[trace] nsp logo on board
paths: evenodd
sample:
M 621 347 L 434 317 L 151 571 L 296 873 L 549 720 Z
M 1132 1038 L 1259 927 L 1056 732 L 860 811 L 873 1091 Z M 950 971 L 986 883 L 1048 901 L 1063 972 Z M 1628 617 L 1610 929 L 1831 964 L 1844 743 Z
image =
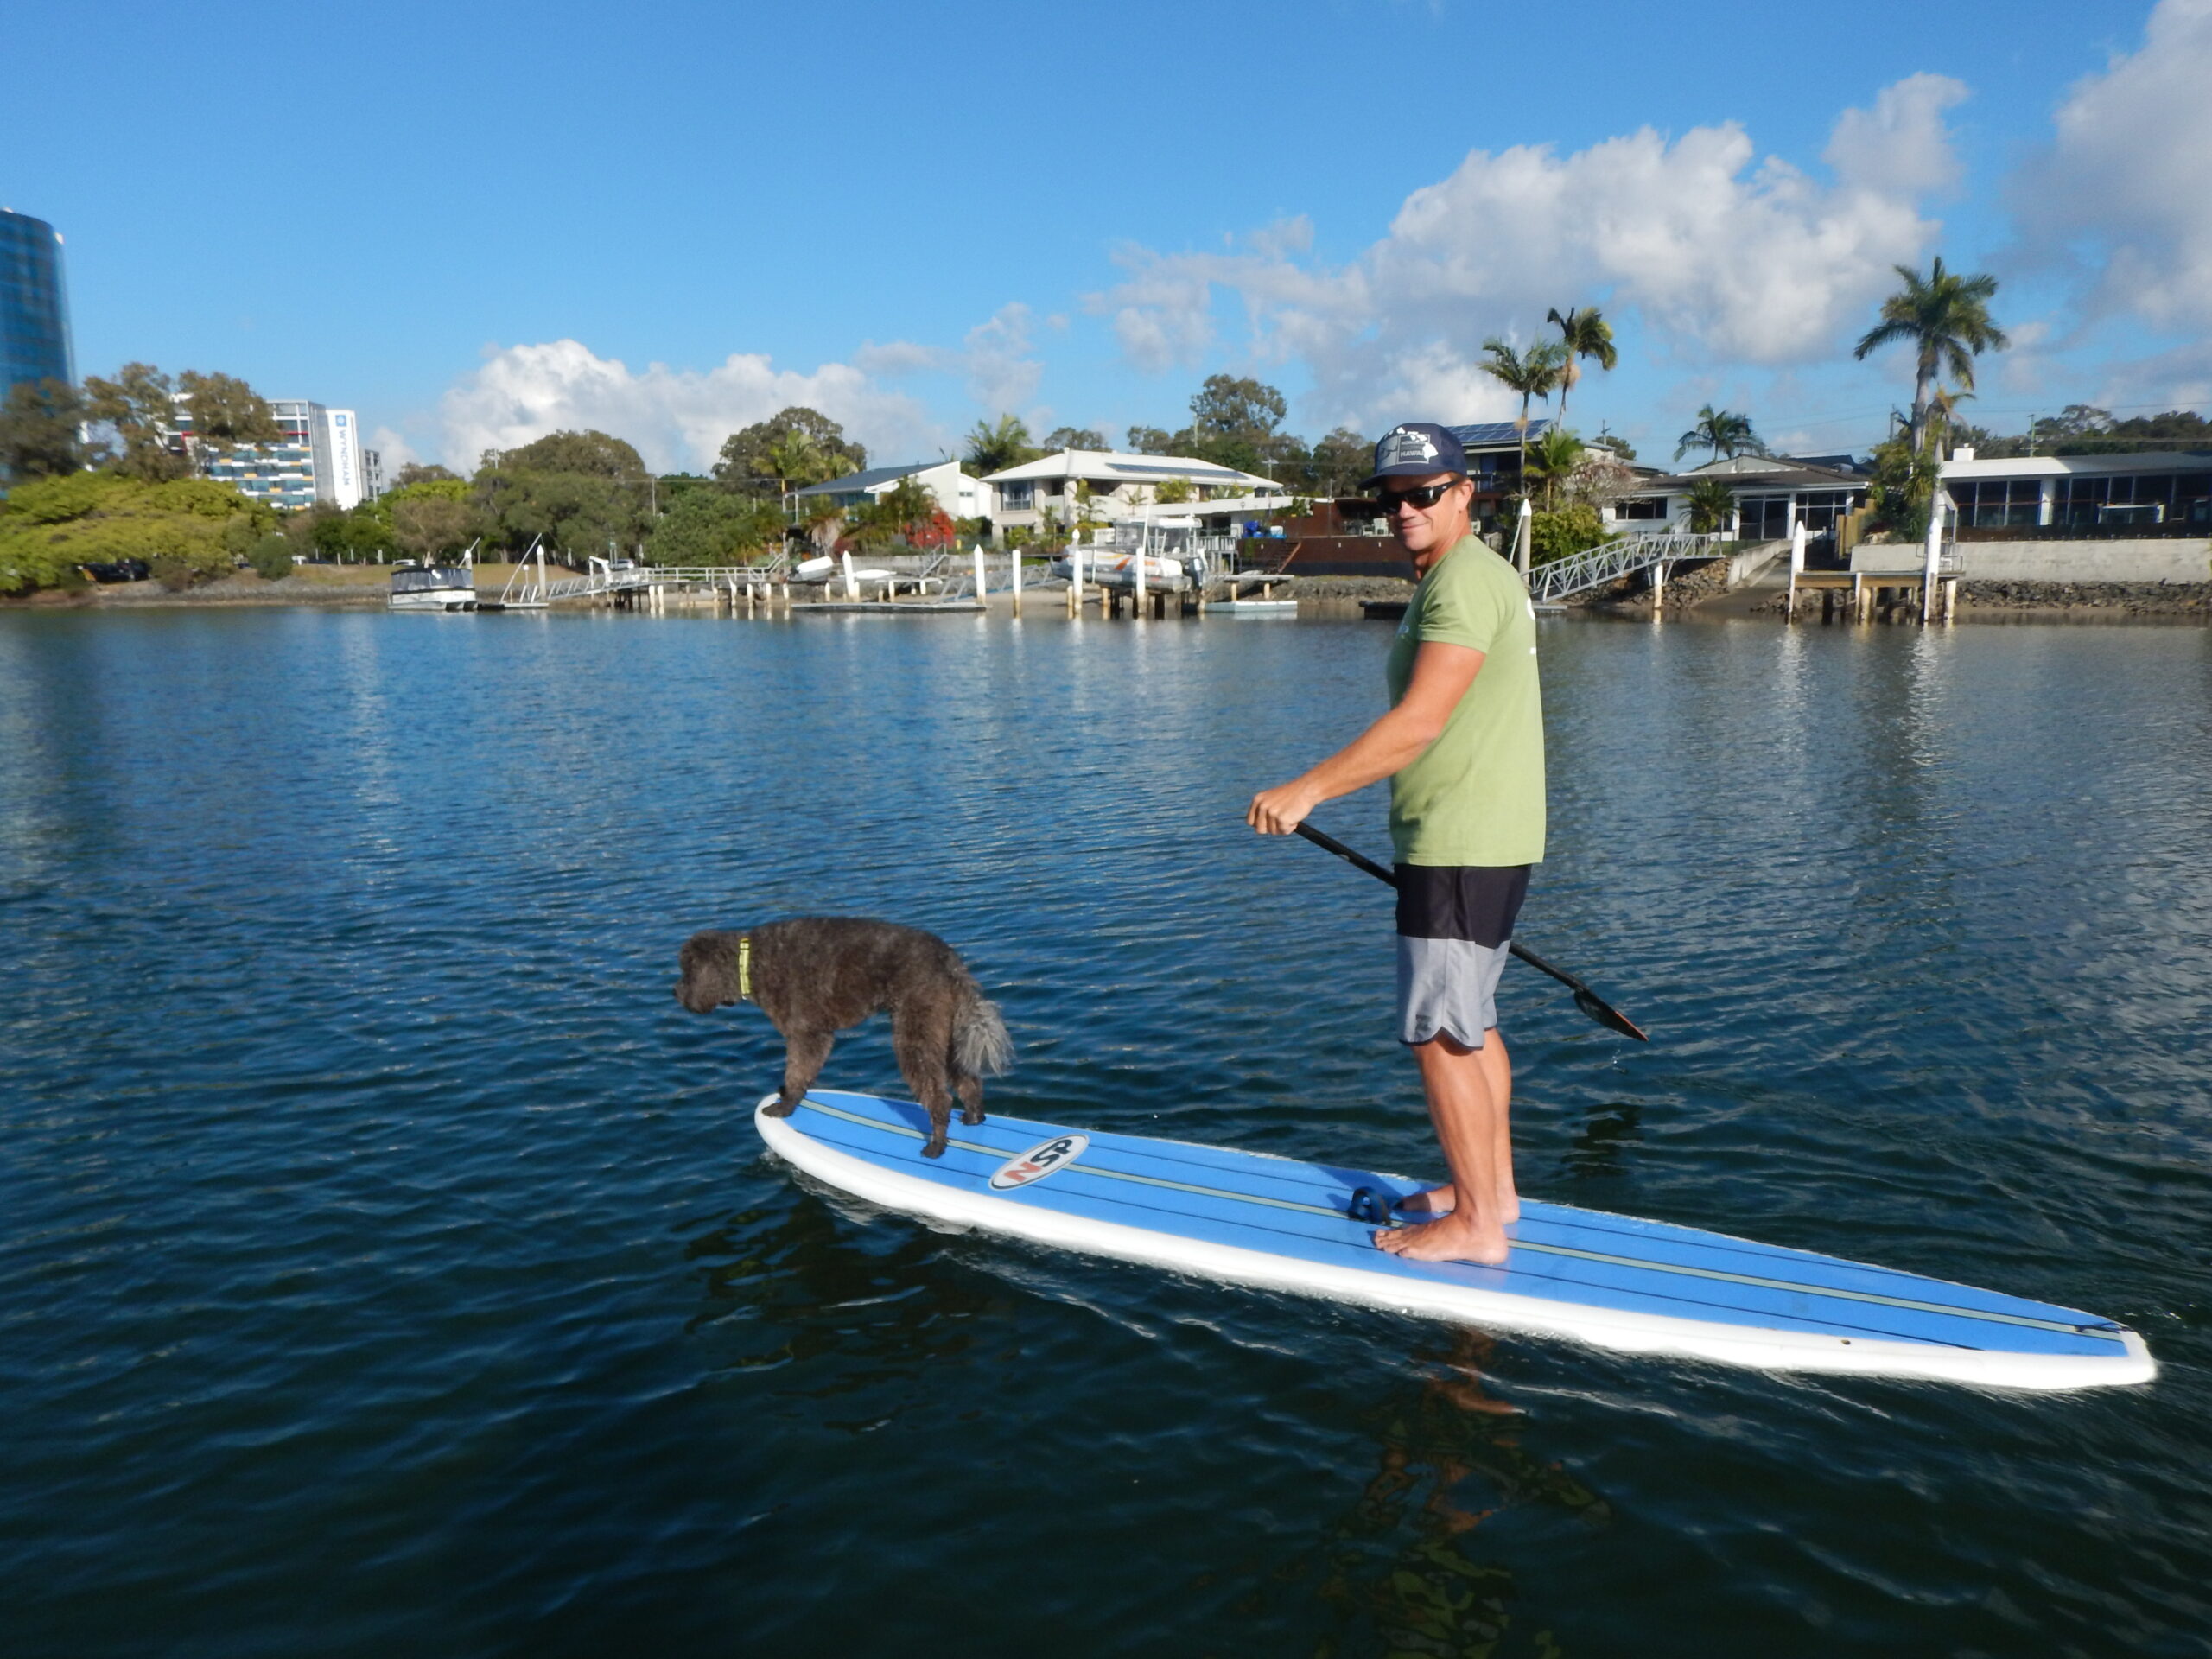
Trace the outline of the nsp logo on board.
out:
M 1008 1190 L 1033 1183 L 1076 1161 L 1088 1147 L 1088 1135 L 1076 1134 L 1056 1136 L 1007 1160 L 991 1177 L 988 1185 L 994 1190 Z

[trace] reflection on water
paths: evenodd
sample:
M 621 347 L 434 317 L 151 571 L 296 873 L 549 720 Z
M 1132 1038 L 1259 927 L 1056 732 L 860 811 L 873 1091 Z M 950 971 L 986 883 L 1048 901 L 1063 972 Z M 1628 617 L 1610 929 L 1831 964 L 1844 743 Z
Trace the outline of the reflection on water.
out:
M 748 1118 L 782 1052 L 756 1014 L 688 1017 L 666 995 L 675 946 L 696 928 L 821 910 L 893 917 L 952 938 L 1004 1007 L 1020 1062 L 992 1097 L 1009 1113 L 1427 1175 L 1440 1173 L 1413 1072 L 1390 1037 L 1387 894 L 1310 849 L 1244 835 L 1242 805 L 1377 706 L 1383 629 L 988 621 L 424 619 L 272 613 L 0 617 L 0 1121 L 10 1161 L 0 1229 L 0 1583 L 11 1654 L 590 1655 L 795 1647 L 880 1652 L 1378 1655 L 2206 1652 L 2212 1584 L 2212 634 L 2178 629 L 1846 630 L 1544 625 L 1554 836 L 1523 932 L 1661 1035 L 1628 1046 L 1518 969 L 1499 994 L 1517 1059 L 1516 1131 L 1531 1195 L 1671 1219 L 2099 1309 L 2143 1328 L 2167 1369 L 2152 1389 L 2059 1399 L 1719 1370 L 1466 1332 L 922 1226 L 823 1194 L 764 1156 Z M 896 1087 L 880 1027 L 840 1039 L 834 1082 Z M 1332 805 L 1323 827 L 1380 847 L 1378 799 Z

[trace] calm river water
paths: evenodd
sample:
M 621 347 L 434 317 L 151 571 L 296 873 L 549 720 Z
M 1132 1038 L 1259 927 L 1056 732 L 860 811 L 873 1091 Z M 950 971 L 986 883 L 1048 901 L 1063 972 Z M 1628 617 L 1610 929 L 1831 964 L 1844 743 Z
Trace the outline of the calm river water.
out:
M 1949 632 L 1547 623 L 1553 837 L 1522 937 L 1585 974 L 1656 1035 L 1648 1049 L 1605 1035 L 1523 969 L 1504 988 L 1525 1190 L 1965 1280 L 2108 1313 L 2144 1331 L 2165 1371 L 2149 1389 L 2042 1398 L 1656 1363 L 1205 1284 L 841 1208 L 765 1157 L 748 1118 L 781 1053 L 758 1014 L 685 1015 L 670 996 L 677 945 L 690 930 L 810 911 L 882 914 L 945 933 L 1005 1005 L 1020 1060 L 993 1096 L 1009 1112 L 1417 1172 L 1436 1167 L 1411 1066 L 1391 1042 L 1388 895 L 1309 846 L 1249 837 L 1241 808 L 1378 709 L 1386 629 L 1368 624 L 490 617 L 183 612 L 0 616 L 0 1643 L 13 1656 L 747 1653 L 1333 1655 L 2208 1654 L 2212 1629 L 2212 632 L 2145 627 L 1966 626 Z M 827 1081 L 897 1089 L 880 1027 L 842 1044 Z M 1382 802 L 1362 797 L 1318 822 L 1379 853 Z

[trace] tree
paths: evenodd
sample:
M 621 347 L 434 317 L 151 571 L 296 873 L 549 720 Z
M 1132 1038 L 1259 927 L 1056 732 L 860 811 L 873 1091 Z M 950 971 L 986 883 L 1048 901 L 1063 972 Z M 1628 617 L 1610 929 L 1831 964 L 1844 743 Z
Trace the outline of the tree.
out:
M 410 462 L 401 467 L 393 477 L 392 486 L 395 491 L 421 483 L 438 481 L 459 481 L 459 475 L 442 464 Z
M 1575 473 L 1586 447 L 1564 428 L 1554 427 L 1525 448 L 1524 477 L 1542 485 L 1544 506 L 1548 510 L 1554 506 L 1560 492 Z
M 1565 558 L 1602 543 L 1609 538 L 1599 510 L 1586 502 L 1574 502 L 1558 508 L 1536 512 L 1532 515 L 1530 529 L 1530 560 L 1532 568 Z
M 1548 321 L 1560 327 L 1562 338 L 1558 348 L 1560 352 L 1560 420 L 1564 424 L 1567 397 L 1580 378 L 1580 359 L 1594 359 L 1602 371 L 1609 372 L 1617 365 L 1618 355 L 1611 329 L 1596 307 L 1584 308 L 1572 308 L 1563 315 L 1554 308 L 1548 312 Z
M 1038 458 L 1040 452 L 1033 446 L 1026 423 L 1011 413 L 1002 413 L 995 425 L 978 420 L 966 439 L 966 461 L 976 476 L 985 477 Z
M 1632 444 L 1624 438 L 1601 430 L 1598 435 L 1587 441 L 1591 448 L 1606 450 L 1624 462 L 1634 462 L 1637 456 Z
M 463 550 L 483 532 L 480 513 L 472 503 L 441 494 L 415 493 L 393 504 L 391 516 L 393 541 L 400 550 L 418 559 L 433 560 L 441 555 Z
M 1287 413 L 1287 404 L 1281 391 L 1254 378 L 1217 374 L 1208 377 L 1191 401 L 1192 423 L 1170 440 L 1175 451 L 1248 473 L 1269 473 L 1282 467 L 1303 444 L 1278 429 Z
M 1729 529 L 1735 512 L 1735 493 L 1728 477 L 1714 474 L 1700 477 L 1693 483 L 1688 493 L 1691 532 L 1700 534 L 1719 533 Z
M 264 532 L 275 527 L 276 514 L 228 486 L 207 480 L 184 479 L 154 484 L 113 471 L 80 472 L 28 481 L 15 487 L 0 511 L 0 592 L 18 593 L 73 583 L 81 565 L 141 558 L 168 587 L 188 588 L 223 575 L 233 569 L 241 527 Z
M 177 378 L 176 387 L 192 423 L 193 447 L 201 469 L 237 446 L 278 442 L 284 435 L 268 403 L 242 379 L 226 374 L 186 371 Z
M 1484 372 L 1521 397 L 1521 413 L 1516 423 L 1520 435 L 1524 467 L 1528 454 L 1527 436 L 1531 399 L 1548 399 L 1551 391 L 1560 385 L 1563 375 L 1561 346 L 1552 343 L 1536 344 L 1522 353 L 1502 339 L 1494 336 L 1485 340 L 1482 347 L 1489 359 L 1479 365 Z
M 1309 480 L 1316 495 L 1329 498 L 1357 496 L 1361 493 L 1366 478 L 1373 470 L 1373 444 L 1360 434 L 1348 428 L 1335 428 L 1312 448 L 1307 469 Z
M 595 429 L 578 430 L 557 430 L 519 448 L 499 454 L 495 464 L 500 471 L 575 474 L 614 480 L 636 480 L 645 477 L 647 469 L 638 450 L 626 442 Z
M 683 493 L 654 525 L 646 544 L 646 560 L 656 565 L 694 567 L 721 566 L 747 563 L 781 540 L 785 527 L 782 512 L 775 504 L 716 488 Z
M 1716 408 L 1708 404 L 1700 407 L 1694 425 L 1681 435 L 1674 457 L 1678 461 L 1692 448 L 1705 448 L 1710 459 L 1732 458 L 1744 453 L 1764 455 L 1766 448 L 1757 436 L 1749 416 Z
M 1151 426 L 1132 425 L 1127 429 L 1126 437 L 1128 449 L 1136 454 L 1166 454 L 1173 453 L 1173 438 L 1165 429 Z
M 1095 429 L 1061 426 L 1048 434 L 1041 446 L 1046 454 L 1057 453 L 1062 450 L 1106 451 L 1109 447 L 1104 435 Z
M 833 550 L 839 535 L 846 525 L 846 510 L 827 496 L 816 498 L 802 505 L 798 514 L 800 524 L 810 542 L 819 553 L 826 555 Z
M 79 429 L 86 418 L 86 399 L 75 388 L 65 381 L 49 378 L 16 383 L 0 408 L 0 480 L 40 478 L 79 471 L 86 458 Z
M 893 487 L 878 499 L 877 506 L 894 534 L 912 542 L 917 540 L 918 532 L 929 529 L 938 510 L 935 496 L 911 475 L 899 480 Z
M 1188 477 L 1176 476 L 1163 480 L 1155 487 L 1154 500 L 1157 505 L 1175 505 L 1187 503 L 1192 499 L 1193 488 L 1192 480 Z
M 782 495 L 791 474 L 777 472 L 770 463 L 770 451 L 780 441 L 796 434 L 807 441 L 819 459 L 820 475 L 808 481 L 823 481 L 867 467 L 867 452 L 861 445 L 847 440 L 839 423 L 805 406 L 788 406 L 769 419 L 749 426 L 726 439 L 712 474 L 725 487 L 747 493 Z
M 149 364 L 126 363 L 112 381 L 91 376 L 85 382 L 86 411 L 90 420 L 112 429 L 118 448 L 111 460 L 115 471 L 142 481 L 156 482 L 183 478 L 192 471 L 190 461 L 173 436 L 178 424 L 171 378 Z
M 271 532 L 255 539 L 245 556 L 247 564 L 264 580 L 274 581 L 289 577 L 294 571 L 294 556 L 290 539 L 280 532 Z
M 1987 273 L 1964 276 L 1947 270 L 1937 255 L 1926 278 L 1910 265 L 1894 266 L 1904 285 L 1883 302 L 1878 324 L 1863 336 L 1853 351 L 1860 361 L 1882 346 L 1900 342 L 1913 346 L 1915 356 L 1915 393 L 1909 430 L 1915 452 L 1926 452 L 1929 437 L 1929 413 L 1938 374 L 1947 371 L 1960 389 L 1974 389 L 1974 359 L 1986 350 L 2005 349 L 2010 340 L 1989 316 L 1988 304 L 1999 284 Z

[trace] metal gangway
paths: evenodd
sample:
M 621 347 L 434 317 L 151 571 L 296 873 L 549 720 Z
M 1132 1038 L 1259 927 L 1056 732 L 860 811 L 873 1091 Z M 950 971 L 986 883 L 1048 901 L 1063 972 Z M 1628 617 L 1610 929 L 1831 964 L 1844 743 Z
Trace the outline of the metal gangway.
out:
M 542 537 L 535 539 L 503 588 L 497 607 L 510 610 L 538 610 L 557 602 L 590 600 L 622 594 L 696 586 L 738 591 L 741 583 L 788 580 L 789 559 L 781 554 L 767 563 L 750 566 L 647 566 L 598 556 L 588 558 L 585 574 L 558 576 L 549 575 Z
M 1618 538 L 1580 553 L 1535 567 L 1528 582 L 1531 600 L 1539 604 L 1552 604 L 1661 565 L 1681 560 L 1712 558 L 1725 538 L 1721 536 L 1675 533 Z

